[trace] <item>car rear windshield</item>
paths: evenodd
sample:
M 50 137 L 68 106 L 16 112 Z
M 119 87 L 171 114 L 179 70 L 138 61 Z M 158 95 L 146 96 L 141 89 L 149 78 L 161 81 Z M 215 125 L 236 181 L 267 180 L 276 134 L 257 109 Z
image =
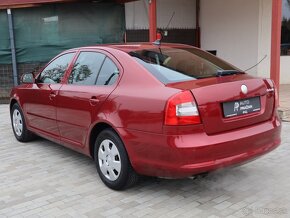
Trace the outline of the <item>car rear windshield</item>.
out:
M 227 71 L 228 72 L 240 72 L 240 70 L 222 60 L 211 54 L 202 50 L 194 48 L 168 48 L 156 47 L 156 49 L 140 50 L 135 51 L 128 53 L 133 57 L 137 60 L 136 61 L 142 65 L 153 75 L 160 81 L 165 84 L 186 81 L 212 77 L 216 77 L 219 72 Z

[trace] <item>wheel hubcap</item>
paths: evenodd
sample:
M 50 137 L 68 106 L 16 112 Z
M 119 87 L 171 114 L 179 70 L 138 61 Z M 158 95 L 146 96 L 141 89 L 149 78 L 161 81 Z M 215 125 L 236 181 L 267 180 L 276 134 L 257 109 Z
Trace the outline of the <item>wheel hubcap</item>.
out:
M 15 109 L 13 113 L 13 118 L 12 116 L 13 123 L 13 127 L 15 132 L 17 136 L 21 136 L 23 131 L 23 122 L 22 117 L 19 111 L 20 110 Z
M 106 139 L 107 140 L 102 141 L 98 151 L 98 161 L 100 169 L 102 173 L 108 180 L 113 181 L 117 180 L 120 174 L 121 168 L 121 163 L 120 154 L 116 145 L 110 140 Z

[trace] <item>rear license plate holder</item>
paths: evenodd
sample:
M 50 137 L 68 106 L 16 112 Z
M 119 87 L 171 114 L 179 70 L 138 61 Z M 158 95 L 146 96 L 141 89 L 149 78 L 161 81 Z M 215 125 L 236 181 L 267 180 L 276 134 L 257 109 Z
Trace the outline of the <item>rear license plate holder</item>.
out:
M 235 117 L 236 116 L 248 114 L 256 112 L 259 112 L 261 109 L 260 97 L 254 97 L 252 98 L 242 99 L 234 101 L 222 103 L 223 110 L 223 114 L 225 118 Z

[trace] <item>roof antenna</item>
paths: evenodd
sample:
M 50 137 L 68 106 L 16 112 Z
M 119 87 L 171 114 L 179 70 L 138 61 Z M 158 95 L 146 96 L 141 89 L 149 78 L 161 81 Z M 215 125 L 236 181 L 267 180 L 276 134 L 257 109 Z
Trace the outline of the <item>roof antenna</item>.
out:
M 168 23 L 164 30 L 158 29 L 157 34 L 159 36 L 153 43 L 153 45 L 160 46 L 161 46 L 161 42 L 163 38 L 164 35 L 168 35 L 163 33 L 165 32 L 164 31 L 167 31 L 168 28 L 171 23 L 172 20 L 175 15 L 175 11 L 173 11 L 171 18 L 170 18 Z
M 170 25 L 172 20 L 175 15 L 175 11 L 173 11 L 172 15 L 165 29 L 166 31 L 168 29 L 169 25 Z
M 268 57 L 267 56 L 266 54 L 258 63 L 251 67 L 243 71 L 245 72 L 250 70 L 256 67 L 257 66 Z

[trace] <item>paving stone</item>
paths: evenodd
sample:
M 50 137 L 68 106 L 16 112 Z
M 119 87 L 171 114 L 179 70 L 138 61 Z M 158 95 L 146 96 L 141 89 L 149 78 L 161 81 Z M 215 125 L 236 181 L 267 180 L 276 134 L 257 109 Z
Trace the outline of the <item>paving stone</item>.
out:
M 223 210 L 227 208 L 232 205 L 232 203 L 227 201 L 223 201 L 223 202 L 218 204 L 215 206 L 213 207 L 219 210 Z
M 61 217 L 66 218 L 75 217 L 79 218 L 86 217 L 123 217 L 127 218 L 136 217 L 176 217 L 180 218 L 185 217 L 211 218 L 224 217 L 232 218 L 243 217 L 290 217 L 290 172 L 289 168 L 290 162 L 290 123 L 284 122 L 282 132 L 282 145 L 274 151 L 248 164 L 233 168 L 228 168 L 211 173 L 206 177 L 193 180 L 187 179 L 171 180 L 147 178 L 142 181 L 136 186 L 128 190 L 120 192 L 112 190 L 104 186 L 98 176 L 93 161 L 89 158 L 49 141 L 40 138 L 28 143 L 19 143 L 15 139 L 11 128 L 8 105 L 0 105 L 0 218 L 23 217 Z M 284 214 L 271 214 L 266 215 L 260 213 L 268 209 L 280 209 Z

